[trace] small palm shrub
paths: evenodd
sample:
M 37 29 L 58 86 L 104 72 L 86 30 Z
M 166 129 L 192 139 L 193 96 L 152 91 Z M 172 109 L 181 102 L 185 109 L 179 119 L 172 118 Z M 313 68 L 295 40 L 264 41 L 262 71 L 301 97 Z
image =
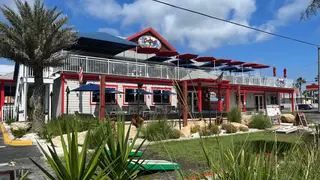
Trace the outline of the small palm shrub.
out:
M 7 120 L 4 122 L 8 125 L 12 125 L 10 124 L 17 121 L 16 120 L 12 118 Z
M 226 130 L 226 133 L 236 133 L 238 130 L 234 125 L 230 124 L 222 124 L 222 129 Z
M 272 127 L 272 123 L 270 119 L 269 118 L 269 117 L 262 115 L 254 115 L 256 116 L 252 116 L 252 118 L 249 124 L 249 127 L 252 128 L 263 129 L 270 128 Z
M 25 129 L 19 129 L 15 130 L 11 130 L 12 134 L 15 138 L 20 138 L 24 136 L 28 131 Z
M 201 128 L 200 133 L 201 136 L 207 136 L 215 134 L 220 134 L 221 131 L 220 130 L 219 126 L 215 125 L 212 124 L 210 128 L 210 126 L 205 126 Z
M 232 122 L 236 122 L 240 123 L 241 121 L 241 113 L 239 109 L 237 108 L 232 108 L 230 112 L 228 112 L 228 121 Z
M 141 128 L 141 137 L 142 137 L 150 141 L 157 141 L 161 140 L 170 139 L 170 135 L 174 129 L 173 127 L 168 121 L 164 120 L 157 120 L 159 121 L 154 121 L 150 123 L 149 123 L 144 127 Z
M 196 126 L 191 126 L 190 129 L 191 134 L 192 133 L 196 133 L 200 131 L 200 125 L 194 125 Z

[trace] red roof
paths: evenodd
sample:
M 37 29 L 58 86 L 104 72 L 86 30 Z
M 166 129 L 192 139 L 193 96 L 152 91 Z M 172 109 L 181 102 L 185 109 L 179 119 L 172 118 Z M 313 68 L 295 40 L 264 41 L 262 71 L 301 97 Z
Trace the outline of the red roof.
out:
M 244 67 L 252 67 L 257 65 L 259 64 L 255 63 L 248 62 L 241 65 Z
M 161 41 L 161 43 L 165 44 L 170 50 L 175 51 L 176 51 L 176 49 L 158 33 L 152 28 L 150 27 L 144 30 L 142 30 L 142 31 L 127 38 L 126 39 L 130 41 L 134 39 L 147 33 L 147 32 L 151 32 L 153 35 Z
M 268 68 L 271 66 L 262 64 L 258 64 L 254 66 L 251 67 L 255 69 L 261 69 Z
M 216 62 L 214 63 L 218 64 L 223 63 L 227 63 L 231 61 L 232 60 L 221 58 L 214 61 Z
M 229 65 L 240 65 L 245 63 L 245 62 L 234 60 L 227 63 Z
M 177 59 L 185 60 L 189 60 L 194 59 L 198 57 L 199 56 L 195 54 L 185 53 L 186 54 L 181 54 L 177 56 Z
M 145 48 L 140 47 L 140 48 L 135 49 L 137 53 L 152 54 L 153 54 L 160 51 L 158 50 L 160 49 L 154 48 L 149 48 L 145 47 Z
M 215 61 L 216 59 L 214 57 L 210 56 L 201 56 L 203 57 L 199 57 L 195 59 L 196 61 L 201 62 L 206 62 Z
M 175 56 L 179 54 L 179 53 L 175 51 L 165 50 L 163 51 L 159 51 L 155 53 L 157 56 L 162 56 L 166 57 Z

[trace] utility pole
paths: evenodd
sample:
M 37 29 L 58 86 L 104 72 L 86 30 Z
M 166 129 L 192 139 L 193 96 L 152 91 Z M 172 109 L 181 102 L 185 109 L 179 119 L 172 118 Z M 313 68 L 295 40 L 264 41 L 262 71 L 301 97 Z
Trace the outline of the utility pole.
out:
M 318 99 L 317 97 L 318 103 L 318 112 L 320 112 L 320 81 L 318 78 Z M 320 46 L 318 46 L 318 77 L 320 77 Z

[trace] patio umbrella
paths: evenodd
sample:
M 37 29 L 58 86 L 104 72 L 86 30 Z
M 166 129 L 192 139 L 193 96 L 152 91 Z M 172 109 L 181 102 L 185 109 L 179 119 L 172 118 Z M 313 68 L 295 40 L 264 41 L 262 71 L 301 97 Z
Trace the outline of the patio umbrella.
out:
M 262 64 L 257 64 L 256 66 L 252 66 L 252 68 L 256 69 L 260 69 L 260 77 L 262 73 L 262 69 L 269 68 L 270 66 Z
M 242 64 L 243 67 L 252 67 L 257 65 L 259 64 L 249 62 L 247 63 Z
M 176 51 L 165 50 L 156 52 L 154 53 L 158 56 L 166 57 L 175 56 L 179 54 L 177 51 Z
M 71 90 L 72 91 L 83 91 L 81 92 L 90 91 L 100 91 L 100 86 L 92 83 L 87 83 L 89 84 L 83 85 L 75 89 Z
M 276 77 L 276 67 L 273 67 L 273 76 Z
M 171 57 L 159 56 L 155 56 L 151 57 L 145 60 L 148 61 L 159 62 L 163 62 L 171 59 Z
M 129 94 L 138 94 L 145 95 L 149 95 L 154 94 L 143 89 L 135 89 L 137 90 Z
M 235 60 L 231 61 L 226 64 L 230 66 L 231 65 L 239 65 L 244 64 L 244 62 Z
M 201 56 L 203 57 L 199 57 L 195 59 L 197 62 L 210 62 L 216 60 L 214 57 L 210 56 Z
M 194 64 L 183 64 L 182 67 L 189 68 L 197 68 L 200 67 Z
M 176 57 L 178 59 L 185 60 L 189 60 L 194 59 L 198 57 L 199 56 L 195 54 L 185 53 L 186 54 L 181 54 Z
M 123 94 L 123 92 L 119 91 L 114 88 L 106 88 L 106 93 L 115 94 Z
M 215 60 L 215 62 L 216 64 L 227 63 L 231 61 L 232 60 L 222 58 Z
M 225 67 L 221 67 L 220 70 L 223 71 L 231 71 L 229 72 L 234 71 L 238 70 L 238 68 L 234 66 L 223 66 Z
M 240 69 L 235 70 L 232 72 L 246 72 L 255 71 L 253 69 L 249 68 L 242 68 Z
M 168 96 L 172 95 L 176 95 L 176 93 L 169 91 L 164 91 L 158 95 L 168 95 Z
M 285 67 L 283 73 L 284 71 L 284 78 L 287 78 L 287 69 Z

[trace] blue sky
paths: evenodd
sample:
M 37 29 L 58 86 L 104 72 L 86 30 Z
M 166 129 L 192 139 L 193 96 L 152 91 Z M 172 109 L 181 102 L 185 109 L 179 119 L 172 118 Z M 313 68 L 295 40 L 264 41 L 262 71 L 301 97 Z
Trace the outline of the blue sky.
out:
M 89 32 L 100 31 L 109 33 L 120 36 L 127 37 L 148 27 L 152 27 L 171 43 L 181 53 L 197 53 L 205 56 L 210 55 L 219 58 L 227 58 L 249 62 L 265 63 L 272 66 L 276 66 L 278 75 L 282 76 L 283 68 L 287 68 L 289 78 L 294 79 L 301 76 L 309 81 L 313 81 L 317 73 L 317 50 L 315 47 L 261 34 L 250 30 L 177 10 L 172 8 L 163 6 L 149 0 L 67 0 L 44 0 L 46 7 L 52 7 L 55 5 L 67 15 L 69 16 L 69 25 L 75 26 L 78 31 Z M 216 0 L 172 0 L 163 0 L 171 3 L 179 5 L 219 17 L 280 34 L 315 43 L 320 45 L 320 16 L 314 17 L 307 21 L 300 21 L 300 14 L 307 6 L 310 0 Z M 272 68 L 263 71 L 265 75 L 272 76 Z M 4 3 L 13 8 L 12 0 L 4 0 Z M 0 64 L 12 64 L 11 62 L 1 59 Z M 4 20 L 1 15 L 0 20 Z

